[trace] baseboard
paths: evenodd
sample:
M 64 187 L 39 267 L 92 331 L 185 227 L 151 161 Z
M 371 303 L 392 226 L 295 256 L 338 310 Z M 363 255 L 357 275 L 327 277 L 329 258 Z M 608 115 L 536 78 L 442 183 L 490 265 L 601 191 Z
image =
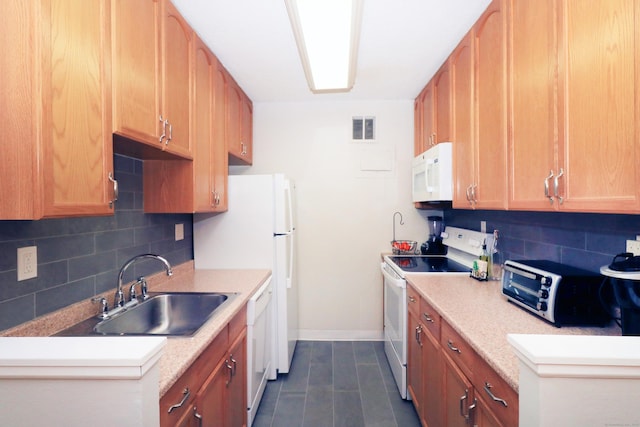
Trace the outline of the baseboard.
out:
M 361 330 L 299 330 L 299 340 L 306 341 L 382 341 L 384 337 L 383 331 Z

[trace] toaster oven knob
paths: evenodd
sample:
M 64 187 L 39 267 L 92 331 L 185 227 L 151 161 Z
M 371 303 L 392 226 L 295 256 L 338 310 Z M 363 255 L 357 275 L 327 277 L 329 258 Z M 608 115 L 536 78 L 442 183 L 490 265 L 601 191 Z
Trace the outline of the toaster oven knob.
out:
M 538 302 L 537 307 L 538 310 L 541 311 L 547 311 L 547 309 L 548 307 L 546 302 Z
M 540 280 L 541 284 L 546 286 L 550 286 L 552 282 L 552 278 L 550 277 L 542 277 Z
M 543 299 L 547 299 L 549 296 L 549 292 L 545 289 L 540 289 L 538 293 L 539 298 Z

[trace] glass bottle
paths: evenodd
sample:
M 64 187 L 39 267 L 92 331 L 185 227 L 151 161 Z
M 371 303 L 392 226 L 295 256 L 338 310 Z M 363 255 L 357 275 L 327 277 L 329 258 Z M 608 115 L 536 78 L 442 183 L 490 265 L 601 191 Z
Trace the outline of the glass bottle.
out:
M 490 280 L 501 280 L 502 276 L 502 268 L 503 264 L 502 255 L 498 249 L 498 245 L 499 231 L 494 229 L 493 236 L 493 242 L 492 249 L 489 254 L 491 259 L 489 265 L 490 265 L 489 276 Z

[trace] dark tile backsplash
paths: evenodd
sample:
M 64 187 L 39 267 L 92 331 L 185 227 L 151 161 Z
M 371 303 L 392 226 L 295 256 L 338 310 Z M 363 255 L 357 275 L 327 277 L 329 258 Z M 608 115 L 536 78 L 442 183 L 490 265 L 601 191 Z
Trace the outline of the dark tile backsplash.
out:
M 11 327 L 116 287 L 119 268 L 131 257 L 143 253 L 155 253 L 166 257 L 173 266 L 193 259 L 192 214 L 144 214 L 143 209 L 142 174 L 143 161 L 117 155 L 114 158 L 116 177 L 121 188 L 114 216 L 52 219 L 33 221 L 0 221 L 0 330 Z M 38 278 L 17 282 L 17 248 L 37 245 Z M 159 262 L 146 260 L 135 264 L 128 270 L 126 280 L 130 281 L 141 275 L 161 271 L 162 267 Z M 174 237 L 174 228 L 177 223 L 184 223 L 185 239 L 175 242 Z
M 499 248 L 507 259 L 545 259 L 571 265 L 598 272 L 601 266 L 609 264 L 615 254 L 625 251 L 627 239 L 633 239 L 640 234 L 640 215 L 568 213 L 554 212 L 486 211 L 458 210 L 453 209 L 444 211 L 445 225 L 480 230 L 480 221 L 487 221 L 487 231 L 491 232 L 495 229 L 500 230 Z

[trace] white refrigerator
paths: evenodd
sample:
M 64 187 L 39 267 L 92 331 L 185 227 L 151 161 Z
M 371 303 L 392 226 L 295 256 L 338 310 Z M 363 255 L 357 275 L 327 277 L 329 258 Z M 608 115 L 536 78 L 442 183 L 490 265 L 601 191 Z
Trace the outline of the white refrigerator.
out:
M 282 174 L 268 175 L 229 175 L 228 180 L 228 211 L 213 216 L 201 214 L 194 215 L 193 231 L 195 269 L 246 269 L 267 268 L 273 271 L 273 312 L 274 325 L 272 374 L 268 377 L 275 380 L 276 372 L 288 373 L 298 337 L 298 291 L 295 276 L 295 228 L 294 183 Z

